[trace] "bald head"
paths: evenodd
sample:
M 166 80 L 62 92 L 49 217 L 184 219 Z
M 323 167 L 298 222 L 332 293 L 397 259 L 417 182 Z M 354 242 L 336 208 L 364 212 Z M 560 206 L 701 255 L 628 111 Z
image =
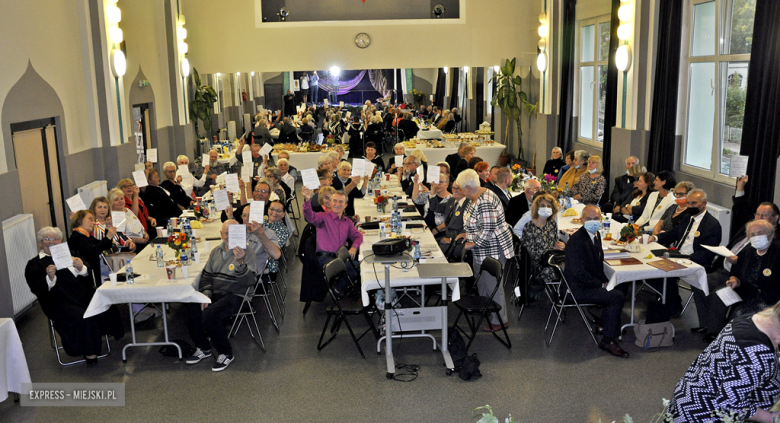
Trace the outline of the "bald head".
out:
M 525 182 L 524 193 L 526 197 L 529 202 L 533 201 L 533 197 L 537 192 L 541 190 L 541 184 L 538 180 L 534 179 L 530 179 Z

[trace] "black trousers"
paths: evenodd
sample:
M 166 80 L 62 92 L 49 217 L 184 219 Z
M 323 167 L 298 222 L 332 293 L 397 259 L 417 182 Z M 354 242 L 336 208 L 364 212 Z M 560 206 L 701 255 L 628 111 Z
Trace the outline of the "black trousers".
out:
M 211 350 L 209 339 L 219 354 L 232 355 L 232 349 L 228 339 L 223 321 L 237 312 L 243 298 L 236 295 L 229 294 L 220 297 L 216 295 L 212 297 L 212 303 L 202 311 L 200 303 L 186 303 L 186 322 L 191 337 L 196 347 L 202 350 Z
M 710 295 L 705 296 L 703 291 L 693 287 L 693 294 L 699 321 L 699 326 L 706 327 L 709 334 L 718 334 L 725 326 L 727 322 L 726 316 L 728 308 L 714 292 L 724 286 L 729 277 L 729 272 L 722 268 L 719 269 L 707 274 L 707 279 Z
M 574 291 L 575 297 L 579 303 L 586 303 L 603 305 L 601 316 L 605 337 L 613 339 L 617 339 L 620 335 L 621 319 L 621 314 L 624 302 L 624 294 L 623 290 L 626 284 L 622 284 L 611 291 L 607 291 L 606 288 L 591 288 Z

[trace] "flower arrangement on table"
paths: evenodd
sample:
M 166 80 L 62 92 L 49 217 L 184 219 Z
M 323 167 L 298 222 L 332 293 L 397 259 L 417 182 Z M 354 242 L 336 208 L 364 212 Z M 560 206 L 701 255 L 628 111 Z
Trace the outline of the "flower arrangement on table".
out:
M 325 138 L 325 143 L 330 147 L 332 147 L 335 143 L 335 139 L 334 135 L 330 134 Z
M 207 218 L 208 216 L 208 208 L 203 207 L 200 205 L 194 205 L 193 210 L 195 217 L 199 220 L 203 218 Z
M 377 211 L 385 212 L 384 211 L 385 207 L 388 205 L 389 199 L 387 196 L 383 195 L 379 195 L 374 199 L 374 203 L 377 207 Z
M 524 188 L 524 182 L 527 176 L 522 173 L 522 167 L 518 164 L 514 164 L 511 168 L 513 175 L 511 183 L 509 187 L 510 191 L 522 191 Z
M 189 247 L 189 242 L 190 240 L 186 233 L 182 232 L 175 232 L 169 235 L 168 239 L 167 246 L 175 251 L 175 255 L 177 259 L 179 258 L 182 250 Z
M 621 228 L 620 235 L 620 241 L 630 243 L 636 240 L 641 233 L 638 225 L 634 224 L 628 224 Z
M 412 93 L 414 101 L 414 103 L 418 106 L 422 104 L 424 97 L 424 93 L 415 89 L 413 89 Z
M 550 174 L 545 174 L 541 180 L 540 179 L 541 186 L 544 191 L 552 192 L 557 190 L 556 181 L 557 180 L 555 176 Z

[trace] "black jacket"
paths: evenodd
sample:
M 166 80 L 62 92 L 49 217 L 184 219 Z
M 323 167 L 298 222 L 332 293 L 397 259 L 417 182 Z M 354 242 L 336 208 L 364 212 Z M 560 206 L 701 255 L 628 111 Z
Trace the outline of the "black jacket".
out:
M 166 226 L 168 218 L 179 217 L 182 213 L 174 200 L 160 187 L 149 185 L 145 189 L 140 195 L 146 206 L 151 217 L 157 220 L 159 226 Z
M 722 234 L 722 230 L 720 224 L 714 216 L 709 213 L 705 213 L 697 229 L 698 235 L 694 234 L 693 253 L 689 258 L 694 262 L 706 268 L 711 266 L 716 255 L 712 252 L 702 247 L 702 245 L 715 246 L 720 245 Z M 663 245 L 668 247 L 674 244 L 679 249 L 682 245 L 682 239 L 691 222 L 692 216 L 688 215 L 683 218 L 678 225 L 669 232 L 659 233 L 657 237 L 658 242 Z
M 582 227 L 573 234 L 570 237 L 565 250 L 565 262 L 564 275 L 571 289 L 575 295 L 580 291 L 587 289 L 599 288 L 608 281 L 603 269 L 604 254 L 600 244 L 598 233 L 595 237 L 596 242 L 592 241 L 587 231 Z
M 565 165 L 565 161 L 562 159 L 551 159 L 546 162 L 543 171 L 542 175 L 549 174 L 557 177 L 561 168 Z
M 507 223 L 513 228 L 521 218 L 529 209 L 528 201 L 524 193 L 513 197 L 509 200 L 507 209 L 505 214 Z
M 161 183 L 161 185 L 163 188 L 170 192 L 171 196 L 176 203 L 181 206 L 185 208 L 189 208 L 192 198 L 188 196 L 181 186 L 176 184 L 170 180 L 166 180 Z
M 278 141 L 280 143 L 289 143 L 294 144 L 298 143 L 297 130 L 290 124 L 286 124 L 281 127 L 279 136 Z
M 415 122 L 405 119 L 403 119 L 398 122 L 398 129 L 403 131 L 404 139 L 410 139 L 415 138 L 419 130 L 419 128 Z
M 610 201 L 613 205 L 613 208 L 616 205 L 624 206 L 632 201 L 632 194 L 635 188 L 633 186 L 635 179 L 634 177 L 627 175 L 622 175 L 614 178 L 614 186 L 610 197 Z
M 504 192 L 501 188 L 494 184 L 490 183 L 489 188 L 497 195 L 501 202 L 504 208 L 505 216 L 511 199 Z M 516 196 L 518 197 L 520 196 L 525 197 L 523 194 Z

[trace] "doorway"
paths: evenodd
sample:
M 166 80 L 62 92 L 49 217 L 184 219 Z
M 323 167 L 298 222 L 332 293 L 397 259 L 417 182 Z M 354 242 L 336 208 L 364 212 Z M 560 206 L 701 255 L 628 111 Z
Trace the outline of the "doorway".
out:
M 67 230 L 62 186 L 60 178 L 60 165 L 55 118 L 14 124 L 11 124 L 15 163 L 19 178 L 23 209 L 24 214 L 32 214 L 36 229 L 46 226 L 59 227 L 65 234 Z
M 133 105 L 134 131 L 137 155 L 137 163 L 146 163 L 146 148 L 152 148 L 150 128 L 151 128 L 150 115 L 150 110 L 151 103 Z

